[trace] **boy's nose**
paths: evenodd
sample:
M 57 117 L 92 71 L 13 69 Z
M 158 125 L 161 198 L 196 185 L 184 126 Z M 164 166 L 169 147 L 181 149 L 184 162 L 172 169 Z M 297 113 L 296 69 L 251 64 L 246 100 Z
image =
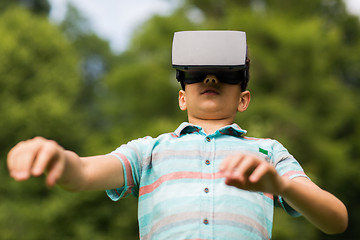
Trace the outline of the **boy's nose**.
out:
M 217 76 L 213 74 L 209 74 L 204 78 L 203 83 L 208 84 L 218 84 L 219 81 L 217 77 L 215 77 Z

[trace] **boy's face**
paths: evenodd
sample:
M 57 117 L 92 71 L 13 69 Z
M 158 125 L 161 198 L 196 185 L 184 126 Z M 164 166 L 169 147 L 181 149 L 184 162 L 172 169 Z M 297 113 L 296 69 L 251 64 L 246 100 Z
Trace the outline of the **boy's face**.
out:
M 241 89 L 240 84 L 229 84 L 220 82 L 216 75 L 212 74 L 208 74 L 202 82 L 185 85 L 185 91 L 180 90 L 179 95 L 179 105 L 181 110 L 187 110 L 188 112 L 189 121 L 192 119 L 215 120 L 234 119 L 238 111 L 242 112 L 245 111 L 250 101 L 250 92 L 246 91 L 242 92 Z

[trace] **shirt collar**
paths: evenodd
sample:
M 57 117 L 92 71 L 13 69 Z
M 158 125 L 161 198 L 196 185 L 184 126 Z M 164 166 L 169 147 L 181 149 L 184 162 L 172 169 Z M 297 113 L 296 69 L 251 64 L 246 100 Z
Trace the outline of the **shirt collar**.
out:
M 225 135 L 230 135 L 238 137 L 243 136 L 241 135 L 246 134 L 247 131 L 240 128 L 240 126 L 234 123 L 234 124 L 223 127 L 215 132 L 214 135 L 220 134 Z M 185 134 L 197 132 L 203 132 L 203 131 L 202 127 L 191 124 L 187 122 L 183 122 L 175 131 L 175 133 L 178 137 L 183 135 Z

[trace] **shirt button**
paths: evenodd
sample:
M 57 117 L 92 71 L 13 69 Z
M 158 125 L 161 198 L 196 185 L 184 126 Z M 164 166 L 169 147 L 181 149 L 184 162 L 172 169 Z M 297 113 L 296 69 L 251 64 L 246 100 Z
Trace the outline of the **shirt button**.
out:
M 203 222 L 203 224 L 208 225 L 209 223 L 208 219 L 204 219 Z
M 205 163 L 206 165 L 210 165 L 210 161 L 208 160 L 206 160 Z
M 207 142 L 210 142 L 211 141 L 210 137 L 207 137 L 205 138 Z
M 205 193 L 209 193 L 209 188 L 205 188 L 204 191 Z

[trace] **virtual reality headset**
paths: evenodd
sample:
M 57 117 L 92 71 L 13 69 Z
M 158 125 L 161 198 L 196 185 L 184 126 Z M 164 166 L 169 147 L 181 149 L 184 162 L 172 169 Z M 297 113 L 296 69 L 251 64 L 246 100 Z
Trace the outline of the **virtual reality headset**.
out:
M 237 31 L 184 31 L 182 32 L 175 32 L 173 40 L 172 53 L 172 65 L 176 70 L 176 77 L 179 82 L 189 84 L 203 81 L 207 74 L 215 74 L 221 82 L 232 84 L 238 84 L 244 80 L 248 81 L 249 61 L 247 58 L 247 53 L 246 36 L 245 32 Z

